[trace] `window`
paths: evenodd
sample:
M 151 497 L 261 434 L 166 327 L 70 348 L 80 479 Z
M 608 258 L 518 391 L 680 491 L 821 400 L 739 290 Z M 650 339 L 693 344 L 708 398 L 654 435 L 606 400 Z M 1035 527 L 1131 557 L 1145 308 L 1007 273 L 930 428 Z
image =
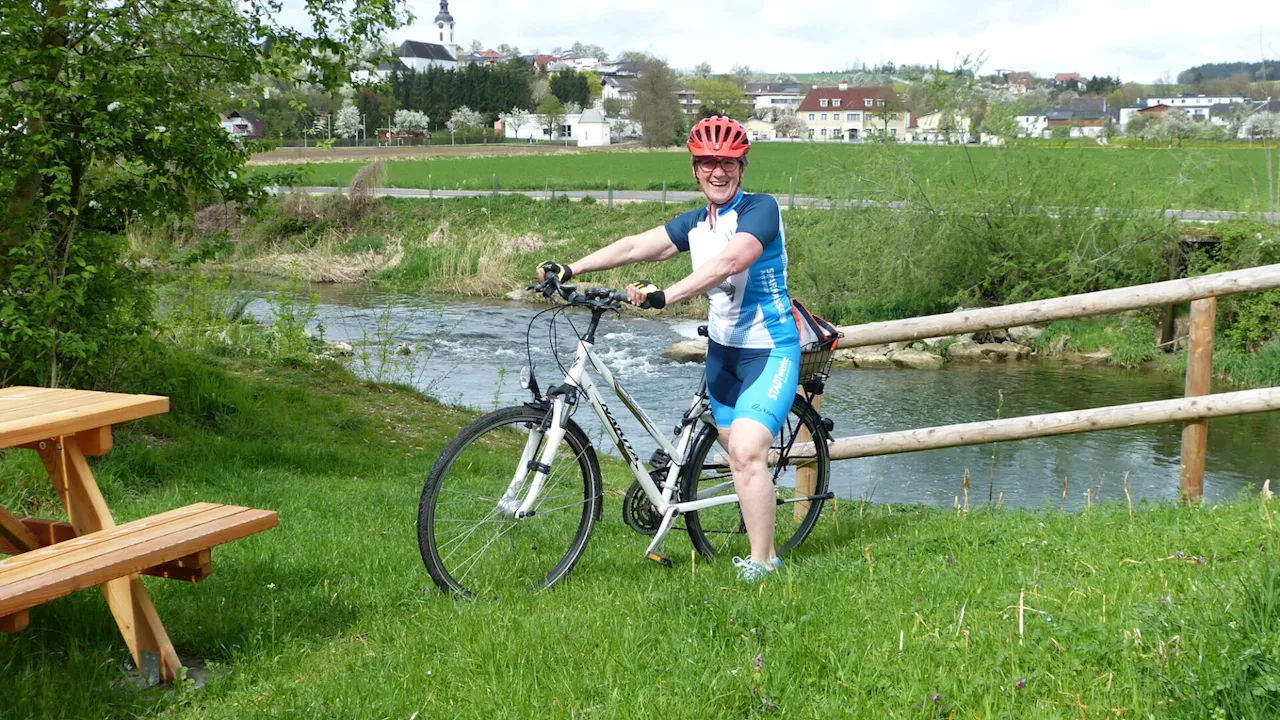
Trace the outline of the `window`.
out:
M 898 118 L 898 114 L 896 113 L 891 113 L 890 116 L 890 120 L 897 120 Z
M 815 114 L 813 113 L 809 113 L 807 118 L 811 121 L 815 120 Z
M 851 121 L 860 121 L 860 113 L 847 113 L 847 119 Z
M 820 106 L 823 107 L 827 107 L 828 105 L 828 99 L 824 98 L 820 99 Z
M 823 137 L 824 135 L 824 138 L 827 134 L 827 129 L 823 128 L 820 132 Z
M 828 118 L 828 114 L 826 113 L 822 113 L 821 116 L 821 120 L 825 122 Z M 824 133 L 825 135 L 825 130 Z
M 813 139 L 815 132 L 815 130 L 811 128 L 811 129 L 808 130 L 808 136 Z
M 834 113 L 833 116 L 833 120 L 838 121 L 842 118 L 840 113 Z
M 835 107 L 839 107 L 842 101 L 838 98 L 834 98 L 833 100 L 832 98 L 832 106 Z
M 870 98 L 866 98 L 864 102 L 865 102 L 865 107 L 872 107 L 873 103 L 872 99 Z
M 885 99 L 876 99 L 875 103 L 877 107 L 884 107 L 885 103 Z
M 890 134 L 894 136 L 898 135 L 897 134 L 897 129 L 895 128 L 891 128 L 890 130 Z

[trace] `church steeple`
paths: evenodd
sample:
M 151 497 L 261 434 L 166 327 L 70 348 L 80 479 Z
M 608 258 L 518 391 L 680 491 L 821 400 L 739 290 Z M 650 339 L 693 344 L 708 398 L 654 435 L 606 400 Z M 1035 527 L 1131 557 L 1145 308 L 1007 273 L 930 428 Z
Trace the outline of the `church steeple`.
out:
M 454 41 L 454 20 L 448 9 L 448 0 L 441 0 L 440 5 L 440 10 L 435 18 L 434 22 L 437 28 L 438 36 L 438 43 L 444 46 L 457 57 L 460 51 Z

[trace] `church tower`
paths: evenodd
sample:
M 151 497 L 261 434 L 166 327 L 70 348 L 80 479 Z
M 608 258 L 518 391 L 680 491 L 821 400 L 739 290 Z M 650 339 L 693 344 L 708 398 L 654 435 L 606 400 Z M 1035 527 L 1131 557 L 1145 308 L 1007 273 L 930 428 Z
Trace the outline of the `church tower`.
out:
M 457 59 L 461 49 L 455 42 L 454 31 L 454 20 L 448 9 L 448 0 L 441 0 L 439 12 L 434 20 L 437 31 L 437 43 L 448 49 Z

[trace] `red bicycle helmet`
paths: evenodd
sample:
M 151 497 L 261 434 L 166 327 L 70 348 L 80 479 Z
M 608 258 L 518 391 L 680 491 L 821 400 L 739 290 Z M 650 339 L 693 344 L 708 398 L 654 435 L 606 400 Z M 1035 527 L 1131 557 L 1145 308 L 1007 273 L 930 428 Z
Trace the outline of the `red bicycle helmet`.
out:
M 687 142 L 687 148 L 694 157 L 713 156 L 718 157 L 743 158 L 750 151 L 750 142 L 745 129 L 737 120 L 724 116 L 712 116 L 701 120 L 691 128 Z

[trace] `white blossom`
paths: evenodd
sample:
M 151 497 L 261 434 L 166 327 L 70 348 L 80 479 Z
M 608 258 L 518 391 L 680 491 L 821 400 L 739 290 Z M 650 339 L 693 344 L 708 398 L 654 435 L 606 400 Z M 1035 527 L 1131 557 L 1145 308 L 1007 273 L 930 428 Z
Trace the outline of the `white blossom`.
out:
M 110 102 L 106 108 L 108 112 L 113 112 L 120 107 L 121 103 L 118 101 Z

